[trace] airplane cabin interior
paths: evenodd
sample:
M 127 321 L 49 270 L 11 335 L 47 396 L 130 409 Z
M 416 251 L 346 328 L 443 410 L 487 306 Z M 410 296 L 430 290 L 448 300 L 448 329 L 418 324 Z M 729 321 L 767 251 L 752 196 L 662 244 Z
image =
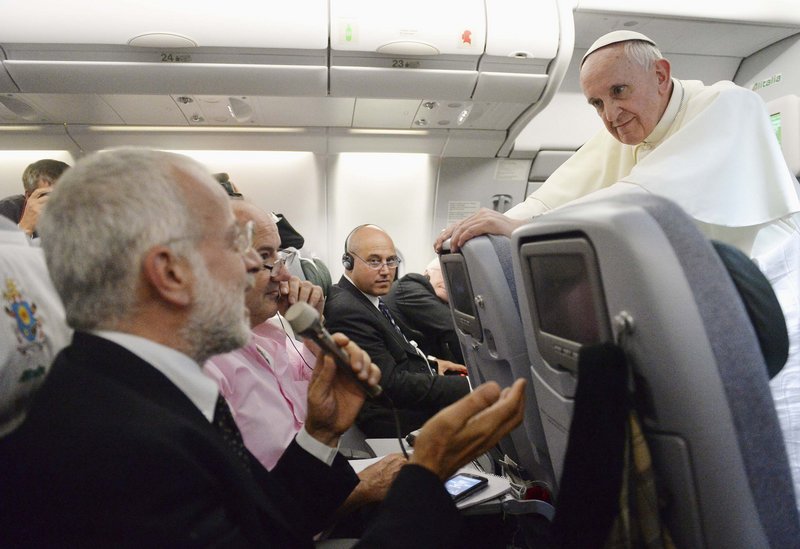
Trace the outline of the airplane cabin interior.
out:
M 291 3 L 199 0 L 195 2 L 0 0 L 0 197 L 22 193 L 21 173 L 33 161 L 48 157 L 71 164 L 90 153 L 125 146 L 157 148 L 191 156 L 213 173 L 226 172 L 238 191 L 261 208 L 283 215 L 305 239 L 300 255 L 325 263 L 334 282 L 345 272 L 340 260 L 345 238 L 357 225 L 376 224 L 391 234 L 402 262 L 397 275 L 420 273 L 435 256 L 432 244 L 442 229 L 484 208 L 504 213 L 531 193 L 604 126 L 579 87 L 580 61 L 596 38 L 615 29 L 640 32 L 655 40 L 676 78 L 711 83 L 726 79 L 761 96 L 791 175 L 800 177 L 800 5 L 796 0 L 762 0 L 750 3 L 637 0 L 474 0 L 388 3 L 363 0 L 296 0 Z M 790 472 L 782 457 L 781 433 L 771 409 L 768 379 L 750 374 L 764 367 L 758 341 L 736 288 L 714 251 L 683 211 L 655 196 L 610 199 L 563 208 L 515 232 L 510 240 L 484 236 L 440 257 L 452 314 L 471 380 L 511 383 L 517 376 L 529 379 L 524 423 L 498 445 L 545 488 L 547 505 L 534 511 L 551 519 L 556 498 L 581 509 L 567 448 L 573 419 L 588 430 L 601 428 L 576 403 L 577 372 L 590 376 L 589 359 L 580 360 L 582 347 L 611 342 L 626 349 L 612 392 L 644 387 L 639 421 L 650 445 L 653 466 L 672 497 L 665 519 L 677 547 L 787 547 L 800 545 L 800 530 Z

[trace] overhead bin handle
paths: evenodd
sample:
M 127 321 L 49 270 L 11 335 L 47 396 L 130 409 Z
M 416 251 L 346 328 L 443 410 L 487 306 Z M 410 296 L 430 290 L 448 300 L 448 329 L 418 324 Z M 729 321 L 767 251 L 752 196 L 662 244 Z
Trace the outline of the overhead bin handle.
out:
M 395 41 L 386 43 L 378 46 L 376 50 L 378 53 L 392 55 L 401 55 L 424 56 L 439 55 L 440 51 L 432 44 L 423 42 L 403 40 L 405 41 Z

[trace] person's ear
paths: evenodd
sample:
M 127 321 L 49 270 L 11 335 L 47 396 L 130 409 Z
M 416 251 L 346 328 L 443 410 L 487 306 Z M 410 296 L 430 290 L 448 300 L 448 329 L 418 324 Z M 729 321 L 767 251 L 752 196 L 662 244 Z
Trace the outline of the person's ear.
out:
M 660 59 L 655 62 L 655 70 L 659 89 L 663 91 L 668 91 L 671 80 L 671 67 L 669 61 L 665 59 Z
M 155 246 L 144 255 L 142 268 L 144 277 L 154 293 L 158 295 L 161 299 L 175 306 L 186 307 L 192 304 L 194 276 L 189 260 L 185 257 L 179 255 L 167 246 Z

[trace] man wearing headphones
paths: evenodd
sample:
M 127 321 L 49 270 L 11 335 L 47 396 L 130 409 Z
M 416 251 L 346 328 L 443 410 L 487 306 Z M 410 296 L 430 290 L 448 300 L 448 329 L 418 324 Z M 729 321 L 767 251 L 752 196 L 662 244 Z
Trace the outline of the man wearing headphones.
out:
M 467 377 L 443 375 L 449 373 L 466 373 L 466 367 L 443 360 L 428 360 L 406 336 L 381 299 L 390 290 L 400 259 L 397 255 L 393 241 L 387 233 L 375 225 L 362 225 L 354 229 L 346 239 L 342 262 L 346 272 L 333 287 L 325 306 L 325 318 L 329 330 L 344 333 L 365 350 L 382 372 L 381 384 L 386 394 L 397 409 L 403 435 L 418 428 L 440 409 L 454 402 L 469 392 Z M 385 400 L 366 401 L 356 422 L 367 437 L 391 437 L 397 434 L 393 415 Z

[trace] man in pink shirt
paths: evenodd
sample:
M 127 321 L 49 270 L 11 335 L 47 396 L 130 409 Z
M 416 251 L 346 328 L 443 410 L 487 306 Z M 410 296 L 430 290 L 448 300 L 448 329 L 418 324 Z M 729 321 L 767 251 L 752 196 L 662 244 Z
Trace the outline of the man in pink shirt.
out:
M 246 293 L 246 304 L 250 314 L 251 338 L 245 346 L 235 351 L 214 357 L 205 364 L 205 372 L 218 382 L 221 393 L 228 402 L 247 449 L 268 469 L 272 469 L 306 420 L 308 385 L 316 359 L 312 350 L 287 335 L 282 326 L 268 321 L 298 301 L 305 301 L 322 313 L 324 303 L 322 288 L 290 275 L 279 252 L 280 238 L 277 227 L 271 214 L 248 202 L 237 200 L 231 203 L 237 220 L 242 226 L 251 221 L 253 225 L 253 246 L 263 262 L 261 270 L 255 274 L 253 285 Z M 382 499 L 405 460 L 400 455 L 393 455 L 360 472 L 360 483 L 344 505 L 351 508 Z

